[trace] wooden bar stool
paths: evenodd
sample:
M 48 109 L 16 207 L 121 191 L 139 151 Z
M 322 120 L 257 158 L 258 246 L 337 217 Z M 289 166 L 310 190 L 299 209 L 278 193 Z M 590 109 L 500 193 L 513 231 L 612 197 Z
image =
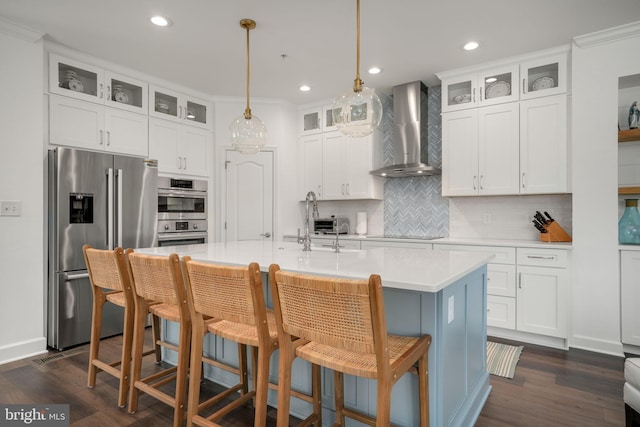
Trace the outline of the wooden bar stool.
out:
M 186 392 L 189 363 L 191 320 L 186 298 L 186 292 L 179 258 L 177 254 L 166 256 L 152 256 L 132 252 L 127 254 L 130 267 L 132 288 L 134 289 L 135 312 L 131 374 L 131 388 L 128 412 L 133 413 L 138 409 L 139 392 L 143 392 L 174 408 L 173 427 L 183 426 L 184 421 Z M 178 352 L 177 366 L 166 369 L 141 379 L 141 362 L 144 337 L 145 319 L 147 312 L 166 320 L 179 323 L 179 338 L 177 346 L 167 342 L 158 342 L 164 347 Z M 164 385 L 175 380 L 175 393 L 171 395 L 159 388 Z
M 404 373 L 412 370 L 417 361 L 420 417 L 420 426 L 429 426 L 428 358 L 431 336 L 405 337 L 387 334 L 381 278 L 373 273 L 368 280 L 357 280 L 306 275 L 281 271 L 278 265 L 270 265 L 269 277 L 280 343 L 278 426 L 289 426 L 289 391 L 291 383 L 290 373 L 294 359 L 298 357 L 334 371 L 334 386 L 336 413 L 336 426 L 345 426 L 345 416 L 373 426 L 386 427 L 390 425 L 391 395 L 393 386 Z M 352 375 L 377 380 L 377 418 L 344 406 L 343 374 Z
M 239 383 L 199 404 L 200 386 L 199 381 L 190 381 L 189 389 L 187 425 L 216 426 L 213 422 L 253 398 L 255 407 L 254 426 L 261 427 L 266 426 L 267 396 L 269 385 L 269 370 L 271 354 L 278 348 L 277 331 L 273 311 L 266 308 L 260 270 L 256 262 L 244 267 L 226 266 L 194 261 L 187 256 L 183 260 L 193 325 L 191 359 L 191 378 L 200 378 L 203 361 L 217 367 L 239 375 Z M 207 332 L 237 343 L 239 364 L 238 368 L 229 366 L 220 362 L 203 359 L 203 340 Z M 205 418 L 199 412 L 221 400 L 239 392 L 239 396 L 227 405 Z M 252 391 L 248 386 L 247 359 L 247 346 L 251 346 L 253 374 Z M 311 396 L 301 396 L 304 400 L 311 401 Z M 319 392 L 316 400 L 319 410 Z
M 83 245 L 83 252 L 93 292 L 93 300 L 89 358 L 88 379 L 87 384 L 90 389 L 95 386 L 97 372 L 103 371 L 119 379 L 118 407 L 126 406 L 130 386 L 129 382 L 134 313 L 134 298 L 124 251 L 119 247 L 114 250 L 107 250 L 95 249 L 88 245 Z M 103 309 L 106 301 L 124 308 L 123 338 L 120 361 L 107 362 L 100 359 L 99 352 L 103 313 Z M 157 363 L 161 356 L 159 349 L 155 344 L 159 332 L 158 328 L 154 326 L 153 331 L 155 349 L 143 354 L 155 354 Z

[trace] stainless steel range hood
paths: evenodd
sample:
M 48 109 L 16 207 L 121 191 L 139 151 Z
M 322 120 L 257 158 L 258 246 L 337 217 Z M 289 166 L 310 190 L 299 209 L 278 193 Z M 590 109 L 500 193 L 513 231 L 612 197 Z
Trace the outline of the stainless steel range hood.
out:
M 427 119 L 427 88 L 421 81 L 417 81 L 393 87 L 393 136 L 392 145 L 393 161 L 392 165 L 371 171 L 370 174 L 389 178 L 415 176 L 437 175 L 441 173 L 440 169 L 428 164 L 427 135 L 426 129 Z

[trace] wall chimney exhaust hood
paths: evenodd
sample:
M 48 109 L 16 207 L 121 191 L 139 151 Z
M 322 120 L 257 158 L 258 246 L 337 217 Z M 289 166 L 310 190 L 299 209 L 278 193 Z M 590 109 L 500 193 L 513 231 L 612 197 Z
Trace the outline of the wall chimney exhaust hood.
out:
M 393 98 L 393 134 L 392 145 L 393 161 L 392 165 L 371 171 L 370 174 L 389 178 L 402 177 L 437 175 L 441 173 L 440 169 L 428 164 L 427 135 L 426 129 L 427 119 L 427 87 L 420 81 L 394 86 L 392 90 Z

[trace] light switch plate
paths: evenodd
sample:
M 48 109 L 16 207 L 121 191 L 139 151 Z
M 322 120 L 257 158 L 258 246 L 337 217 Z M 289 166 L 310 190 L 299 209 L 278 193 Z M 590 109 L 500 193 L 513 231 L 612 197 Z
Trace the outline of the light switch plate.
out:
M 0 216 L 21 216 L 21 201 L 0 201 Z

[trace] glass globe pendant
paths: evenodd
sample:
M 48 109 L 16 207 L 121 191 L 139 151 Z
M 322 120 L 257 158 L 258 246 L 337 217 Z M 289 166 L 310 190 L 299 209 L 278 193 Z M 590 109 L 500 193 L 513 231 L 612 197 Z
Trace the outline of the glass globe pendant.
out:
M 240 21 L 240 26 L 247 30 L 247 63 L 246 86 L 246 108 L 243 114 L 239 116 L 230 124 L 229 129 L 232 145 L 235 150 L 245 154 L 254 154 L 260 151 L 264 146 L 266 142 L 266 135 L 267 131 L 263 122 L 259 117 L 252 115 L 250 107 L 250 93 L 249 89 L 250 75 L 249 46 L 249 30 L 256 28 L 256 22 L 250 19 L 244 19 Z
M 333 124 L 345 135 L 351 137 L 361 137 L 369 135 L 379 126 L 382 116 L 382 104 L 374 89 L 366 88 L 360 76 L 360 0 L 357 0 L 357 43 L 356 66 L 356 76 L 352 90 L 348 90 L 334 101 L 332 113 L 333 119 Z

